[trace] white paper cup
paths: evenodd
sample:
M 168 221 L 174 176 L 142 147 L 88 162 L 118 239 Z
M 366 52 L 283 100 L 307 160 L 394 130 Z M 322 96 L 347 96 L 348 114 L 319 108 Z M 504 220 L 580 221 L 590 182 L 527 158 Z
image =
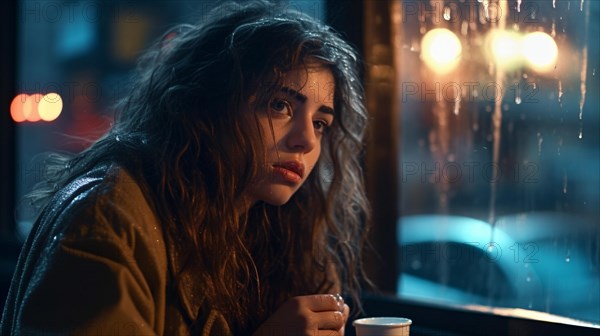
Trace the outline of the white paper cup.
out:
M 357 336 L 409 336 L 409 330 L 412 323 L 410 319 L 398 317 L 372 317 L 370 318 L 364 318 L 353 321 L 353 326 L 355 327 Z

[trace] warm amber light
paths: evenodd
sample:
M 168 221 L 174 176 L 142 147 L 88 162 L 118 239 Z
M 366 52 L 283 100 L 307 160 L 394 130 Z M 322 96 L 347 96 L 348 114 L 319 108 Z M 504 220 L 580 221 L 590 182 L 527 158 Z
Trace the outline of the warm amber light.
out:
M 540 72 L 547 72 L 554 69 L 555 67 L 558 56 L 558 49 L 555 41 L 551 36 L 543 32 L 533 32 L 535 33 L 530 33 L 524 36 L 522 40 L 522 49 L 523 55 L 529 66 L 534 70 Z
M 27 100 L 29 101 L 28 105 L 29 111 L 26 120 L 32 122 L 36 122 L 40 120 L 41 119 L 39 113 L 38 106 L 41 101 L 44 95 L 37 93 L 34 94 L 30 95 Z
M 60 95 L 56 93 L 49 93 L 44 95 L 38 105 L 38 110 L 40 118 L 45 121 L 52 121 L 58 118 L 62 110 L 63 106 L 63 102 Z
M 506 31 L 495 30 L 490 32 L 489 38 L 489 46 L 492 58 L 499 67 L 505 70 L 512 70 L 521 66 L 523 62 L 522 49 L 522 38 L 518 33 Z
M 461 55 L 462 49 L 460 41 L 456 35 L 448 29 L 442 28 L 436 28 L 426 33 L 421 42 L 421 58 L 429 68 L 439 74 L 445 74 L 449 73 L 455 69 L 459 63 Z
M 24 122 L 27 118 L 31 111 L 31 102 L 29 99 L 29 95 L 25 94 L 18 94 L 12 101 L 10 107 L 10 111 L 13 121 L 18 122 Z

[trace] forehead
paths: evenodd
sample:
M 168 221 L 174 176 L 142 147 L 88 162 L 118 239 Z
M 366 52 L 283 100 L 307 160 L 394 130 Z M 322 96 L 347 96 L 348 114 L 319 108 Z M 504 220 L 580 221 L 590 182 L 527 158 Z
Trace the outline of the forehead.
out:
M 289 71 L 283 75 L 283 86 L 299 92 L 305 95 L 308 99 L 312 99 L 322 104 L 329 105 L 333 105 L 333 97 L 335 90 L 335 81 L 331 70 L 326 66 L 322 64 L 307 64 L 306 66 Z

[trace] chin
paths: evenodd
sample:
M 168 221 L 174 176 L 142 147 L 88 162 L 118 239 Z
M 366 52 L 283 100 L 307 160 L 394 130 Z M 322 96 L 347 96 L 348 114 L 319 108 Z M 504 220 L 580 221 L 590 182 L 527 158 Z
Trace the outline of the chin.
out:
M 275 206 L 280 206 L 284 205 L 288 202 L 290 198 L 286 198 L 288 199 L 278 199 L 272 200 L 268 199 L 264 200 L 264 202 L 270 205 Z
M 273 194 L 268 196 L 261 199 L 266 203 L 275 206 L 280 206 L 286 204 L 291 198 L 292 194 L 286 195 L 277 195 Z
M 283 185 L 272 185 L 267 188 L 260 190 L 256 190 L 254 197 L 259 200 L 271 205 L 276 206 L 280 206 L 285 204 L 289 201 L 296 191 L 296 189 L 289 186 Z

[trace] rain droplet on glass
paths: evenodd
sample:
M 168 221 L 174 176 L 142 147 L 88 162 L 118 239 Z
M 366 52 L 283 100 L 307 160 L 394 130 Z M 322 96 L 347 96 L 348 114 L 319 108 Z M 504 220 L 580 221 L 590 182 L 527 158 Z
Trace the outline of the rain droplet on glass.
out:
M 468 21 L 462 21 L 461 26 L 461 33 L 463 36 L 467 36 L 468 32 L 469 25 Z
M 450 7 L 445 6 L 443 16 L 446 21 L 449 21 L 451 18 L 451 11 Z
M 490 20 L 489 9 L 489 0 L 482 0 L 481 3 L 482 1 L 484 12 L 484 17 L 481 17 L 480 15 L 480 22 L 485 23 L 485 22 Z
M 560 104 L 562 102 L 562 98 L 563 94 L 564 94 L 562 85 L 562 81 L 559 80 L 558 83 L 558 100 Z
M 459 115 L 460 109 L 460 99 L 455 99 L 455 102 L 453 110 L 454 115 Z

